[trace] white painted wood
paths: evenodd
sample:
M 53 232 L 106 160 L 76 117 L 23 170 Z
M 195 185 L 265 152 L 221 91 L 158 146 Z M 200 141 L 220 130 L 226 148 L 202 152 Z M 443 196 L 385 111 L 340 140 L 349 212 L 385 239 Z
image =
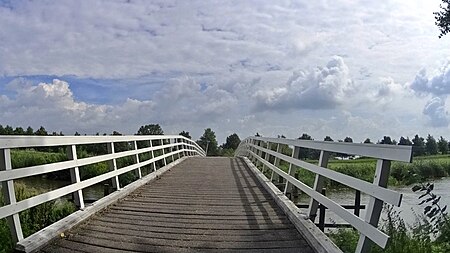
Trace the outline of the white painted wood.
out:
M 85 208 L 82 190 L 81 188 L 80 190 L 78 190 L 73 193 L 72 194 L 74 198 L 74 204 L 80 209 L 84 209 L 84 206 Z M 79 168 L 80 167 L 76 166 L 70 169 L 70 175 L 72 184 L 76 184 L 80 182 L 81 181 L 80 179 Z M 73 160 L 76 164 L 77 160 L 77 153 L 75 144 L 67 147 L 67 151 L 68 159 Z
M 79 167 L 87 165 L 106 161 L 123 157 L 130 156 L 146 152 L 152 152 L 160 149 L 163 147 L 169 147 L 172 145 L 167 145 L 163 146 L 159 146 L 121 152 L 119 153 L 114 153 L 92 157 L 85 158 L 79 159 L 76 162 L 72 160 L 57 163 L 47 164 L 35 166 L 16 169 L 12 171 L 0 171 L 0 180 L 13 180 L 22 178 L 32 176 L 53 172 L 69 168 L 78 166 Z
M 274 165 L 277 167 L 279 167 L 279 161 L 280 161 L 278 157 L 276 155 L 274 158 Z M 277 145 L 276 152 L 279 153 L 280 151 L 280 145 L 278 142 Z M 270 181 L 271 180 L 272 183 L 274 179 L 274 173 L 272 170 Z
M 134 164 L 117 170 L 113 170 L 104 174 L 88 179 L 76 184 L 72 184 L 49 192 L 38 195 L 16 203 L 0 207 L 0 219 L 7 217 L 40 204 L 50 201 L 68 194 L 93 185 L 95 184 L 109 179 L 118 177 L 120 175 L 136 169 L 141 166 L 142 167 L 156 161 L 172 155 L 172 153 L 168 153 L 163 156 L 159 156 L 155 158 L 141 162 L 140 164 Z M 182 151 L 176 151 L 173 153 L 180 152 Z
M 311 198 L 309 206 L 308 215 L 312 222 L 314 222 L 316 217 L 317 212 L 319 205 L 318 201 L 313 198 Z M 325 176 L 324 178 L 321 174 L 316 174 L 313 189 L 318 192 L 321 192 L 324 185 Z M 330 152 L 322 150 L 320 154 L 318 166 L 325 168 L 327 167 L 329 158 L 330 156 Z
M 291 176 L 294 176 L 296 171 L 297 171 L 297 168 L 296 168 L 294 163 L 290 163 L 289 166 L 288 174 Z M 300 148 L 298 147 L 294 147 L 291 157 L 295 160 L 297 160 L 299 156 L 300 150 Z M 287 193 L 292 193 L 292 185 L 287 181 L 285 187 L 284 192 L 285 196 Z M 292 194 L 291 197 L 292 199 Z
M 380 200 L 373 197 L 370 198 L 365 218 L 366 222 L 375 227 L 377 227 L 382 210 L 383 206 L 383 201 Z M 376 170 L 374 179 L 373 184 L 379 186 L 383 187 L 387 187 L 389 177 L 390 167 L 390 161 L 380 159 L 377 162 Z M 366 253 L 370 252 L 371 242 L 367 236 L 361 233 L 355 252 L 358 253 Z
M 185 137 L 176 135 L 143 135 L 121 136 L 22 136 L 0 135 L 0 149 L 10 148 L 35 147 L 65 146 L 70 145 L 94 144 L 99 143 L 122 142 L 154 140 L 168 139 L 177 137 L 184 139 L 194 146 L 199 150 L 202 150 L 198 144 L 191 140 Z M 200 153 L 204 154 L 204 150 Z
M 141 167 L 138 167 L 137 171 L 136 169 L 136 175 L 138 179 L 142 178 L 142 174 Z M 133 161 L 135 164 L 139 164 L 139 154 L 135 154 L 133 157 Z M 134 150 L 138 150 L 137 141 L 133 141 L 132 144 L 133 142 L 133 148 Z
M 20 218 L 18 213 L 15 213 L 11 216 L 7 217 L 7 222 L 9 226 L 11 235 L 13 242 L 17 242 L 23 239 L 23 234 L 21 226 Z M 2 190 L 4 198 L 5 205 L 7 206 L 16 204 L 16 197 L 14 188 L 14 184 L 13 180 L 10 180 L 2 182 Z M 10 149 L 0 149 L 0 171 L 11 171 L 12 169 Z
M 265 164 L 279 175 L 284 178 L 292 184 L 303 192 L 307 194 L 321 203 L 344 220 L 346 221 L 359 231 L 361 233 L 383 248 L 386 246 L 389 237 L 384 233 L 380 231 L 375 227 L 367 223 L 363 220 L 347 210 L 337 203 L 333 201 L 325 196 L 317 192 L 305 184 L 298 180 L 290 176 L 290 175 L 261 158 L 256 155 L 256 153 L 251 152 L 253 156 L 261 162 Z
M 109 159 L 108 163 L 110 171 L 117 171 L 117 163 L 115 158 L 114 158 L 110 160 Z M 120 184 L 118 176 L 115 176 L 112 180 L 112 187 L 116 190 L 120 190 Z M 108 153 L 113 154 L 115 154 L 114 144 L 112 141 L 111 143 L 107 143 L 107 147 Z
M 160 145 L 163 146 L 164 146 L 164 143 L 162 138 L 160 141 Z M 168 165 L 167 164 L 166 158 L 165 156 L 163 162 L 164 160 L 164 166 Z M 164 148 L 160 149 L 162 150 L 162 154 L 164 157 L 165 152 Z
M 319 150 L 323 150 L 332 152 L 350 154 L 370 157 L 388 160 L 410 162 L 412 161 L 412 146 L 393 145 L 373 144 L 347 143 L 341 142 L 318 141 L 294 139 L 274 138 L 250 137 L 251 140 L 256 140 L 269 141 L 275 143 L 285 144 L 291 146 L 295 146 Z
M 153 171 L 156 172 L 157 168 L 156 170 L 156 165 L 154 162 L 152 163 Z M 151 159 L 155 158 L 154 157 L 154 151 L 155 150 L 151 149 Z M 152 147 L 153 147 L 152 140 L 149 140 L 149 146 Z
M 269 150 L 266 151 L 270 153 L 277 156 L 281 159 L 289 163 L 291 163 L 315 173 L 331 179 L 335 181 L 343 184 L 377 198 L 393 205 L 400 206 L 402 198 L 402 194 L 392 190 L 377 186 L 368 182 L 359 179 L 331 170 L 290 157 L 282 154 L 279 154 Z

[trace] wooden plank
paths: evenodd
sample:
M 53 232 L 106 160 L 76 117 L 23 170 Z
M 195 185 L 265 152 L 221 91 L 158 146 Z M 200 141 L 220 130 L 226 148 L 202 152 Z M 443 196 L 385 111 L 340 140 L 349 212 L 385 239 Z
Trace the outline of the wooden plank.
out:
M 213 252 L 223 251 L 230 252 L 314 252 L 267 193 L 250 170 L 234 159 L 224 158 L 191 158 L 167 172 L 162 178 L 143 187 L 92 218 L 89 222 L 82 225 L 69 232 L 67 240 L 56 240 L 54 244 L 67 248 L 68 243 L 77 243 L 79 249 L 95 246 L 98 253 L 107 251 L 111 249 L 138 252 Z M 167 196 L 173 196 L 172 190 L 184 197 L 179 202 L 155 197 L 165 189 Z M 229 192 L 233 192 L 233 199 L 228 201 L 221 198 L 229 196 Z M 208 200 L 201 198 L 197 195 L 208 194 Z M 188 195 L 181 195 L 184 190 Z M 156 185 L 158 192 L 153 191 Z M 211 177 L 204 177 L 205 173 Z
M 182 158 L 160 169 L 156 172 L 148 175 L 139 180 L 132 183 L 124 187 L 121 191 L 117 191 L 93 203 L 92 205 L 88 206 L 83 210 L 78 211 L 43 229 L 24 239 L 18 242 L 16 246 L 16 250 L 24 252 L 33 252 L 41 248 L 51 240 L 58 236 L 63 232 L 81 223 L 103 209 L 112 204 L 125 197 L 132 192 L 153 180 L 158 179 L 161 175 L 169 170 L 176 165 L 183 162 L 187 158 Z

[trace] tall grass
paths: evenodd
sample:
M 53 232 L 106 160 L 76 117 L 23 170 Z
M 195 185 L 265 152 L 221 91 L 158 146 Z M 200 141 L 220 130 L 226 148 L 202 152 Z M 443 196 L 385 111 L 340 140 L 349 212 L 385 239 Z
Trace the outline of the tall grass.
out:
M 50 225 L 59 220 L 76 211 L 76 208 L 74 204 L 65 200 L 53 200 L 24 211 L 19 214 L 24 236 L 26 237 L 36 232 L 45 227 Z M 8 225 L 7 224 L 6 219 L 0 219 L 0 253 L 12 252 L 14 245 L 12 241 Z M 36 189 L 27 187 L 24 185 L 19 183 L 15 183 L 15 192 L 17 201 L 23 200 L 39 194 L 39 193 Z M 3 195 L 0 195 L 0 206 L 5 205 Z

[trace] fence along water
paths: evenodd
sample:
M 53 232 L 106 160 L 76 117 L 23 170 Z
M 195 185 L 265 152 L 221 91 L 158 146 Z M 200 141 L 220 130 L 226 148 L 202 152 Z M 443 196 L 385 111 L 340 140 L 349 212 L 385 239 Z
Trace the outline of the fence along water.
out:
M 24 240 L 19 213 L 33 207 L 69 194 L 73 193 L 76 206 L 80 209 L 85 209 L 83 198 L 83 189 L 106 180 L 111 180 L 114 190 L 120 190 L 119 176 L 134 170 L 139 180 L 143 177 L 141 168 L 145 166 L 151 166 L 153 173 L 157 170 L 156 162 L 160 161 L 165 165 L 178 159 L 187 156 L 205 156 L 205 152 L 193 141 L 182 136 L 174 135 L 156 135 L 154 136 L 46 136 L 0 136 L 0 180 L 5 203 L 0 209 L 0 219 L 7 218 L 13 240 L 17 242 Z M 14 180 L 32 176 L 40 175 L 63 170 L 69 170 L 72 184 L 17 202 L 14 190 Z M 67 161 L 15 169 L 12 168 L 11 157 L 11 149 L 42 148 L 45 147 L 65 147 L 68 157 Z M 84 180 L 80 180 L 79 167 L 93 164 L 107 161 L 109 168 L 109 172 Z M 91 144 L 106 144 L 108 153 L 85 158 L 77 158 L 77 147 Z M 133 157 L 133 164 L 121 168 L 117 168 L 117 158 Z M 130 150 L 119 152 L 115 151 L 116 143 L 127 143 Z M 138 156 L 143 154 L 148 155 L 149 159 L 141 162 Z M 138 145 L 138 143 L 147 143 L 147 145 Z
M 388 181 L 391 161 L 412 162 L 412 146 L 400 146 L 373 144 L 342 143 L 302 140 L 275 138 L 250 137 L 242 141 L 236 152 L 236 156 L 246 156 L 255 165 L 263 171 L 267 168 L 272 171 L 271 181 L 274 173 L 287 180 L 284 191 L 286 195 L 294 186 L 311 197 L 308 209 L 307 217 L 314 222 L 317 212 L 320 203 L 349 223 L 361 233 L 356 250 L 357 253 L 369 251 L 371 241 L 383 248 L 386 246 L 389 237 L 377 228 L 382 209 L 384 203 L 400 206 L 402 198 L 402 194 L 386 188 Z M 365 193 L 370 196 L 365 218 L 361 219 L 334 201 L 321 194 L 325 178 L 335 181 Z M 327 168 L 329 158 L 332 153 L 340 153 L 370 157 L 378 159 L 376 165 L 373 184 L 332 170 Z M 320 150 L 320 156 L 318 166 L 298 159 L 301 148 Z M 302 168 L 315 173 L 315 182 L 312 188 L 293 177 L 298 167 Z M 286 145 L 293 148 L 291 157 L 281 153 L 281 145 Z M 289 169 L 287 173 L 280 168 L 281 159 L 289 164 Z M 272 144 L 277 145 L 274 151 Z

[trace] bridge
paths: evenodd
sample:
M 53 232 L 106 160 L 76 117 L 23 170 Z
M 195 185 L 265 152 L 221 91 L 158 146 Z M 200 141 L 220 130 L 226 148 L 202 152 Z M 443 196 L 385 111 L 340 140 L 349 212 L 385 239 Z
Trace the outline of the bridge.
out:
M 325 234 L 314 225 L 319 205 L 324 205 L 360 232 L 360 236 L 356 252 L 369 252 L 372 242 L 384 248 L 390 238 L 377 227 L 384 202 L 400 207 L 402 194 L 386 188 L 391 161 L 412 162 L 412 147 L 386 145 L 342 143 L 273 138 L 250 137 L 242 141 L 233 158 L 207 157 L 203 149 L 191 140 L 182 136 L 164 135 L 160 136 L 85 136 L 72 137 L 0 136 L 0 178 L 5 205 L 0 208 L 0 218 L 7 220 L 17 251 L 26 252 L 341 252 Z M 25 238 L 22 231 L 20 213 L 30 208 L 71 194 L 78 211 Z M 57 171 L 70 171 L 71 184 L 22 200 L 17 200 L 14 189 L 14 181 L 33 176 L 38 176 Z M 328 160 L 333 153 L 358 155 L 377 159 L 373 182 L 368 182 L 328 169 Z M 342 206 L 321 193 L 325 179 L 333 180 L 371 196 L 364 217 L 351 213 Z M 67 160 L 53 163 L 13 169 L 11 161 L 11 149 L 66 148 Z M 82 192 L 87 188 L 103 182 L 111 182 L 113 192 L 92 203 L 87 203 Z M 106 162 L 110 171 L 82 181 L 79 173 L 85 166 Z M 88 157 L 80 157 L 80 148 L 93 145 L 105 146 L 106 153 Z M 308 195 L 310 200 L 307 210 L 299 209 L 292 200 L 295 190 Z M 317 150 L 321 154 L 317 165 L 297 158 L 306 149 Z M 295 176 L 298 169 L 305 169 L 315 174 L 314 186 L 310 187 Z M 121 175 L 133 173 L 137 180 L 124 186 Z M 118 160 L 127 158 L 133 162 L 118 167 Z

